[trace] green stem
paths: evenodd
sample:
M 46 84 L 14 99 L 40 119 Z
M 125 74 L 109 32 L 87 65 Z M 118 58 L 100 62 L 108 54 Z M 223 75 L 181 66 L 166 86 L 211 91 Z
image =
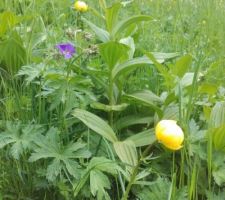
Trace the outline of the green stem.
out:
M 121 200 L 127 200 L 128 198 L 129 193 L 133 184 L 135 181 L 136 176 L 138 173 L 139 168 L 142 161 L 144 157 L 146 157 L 151 149 L 154 143 L 150 145 L 145 149 L 145 152 L 144 150 L 143 154 L 140 158 L 137 164 L 134 169 L 130 179 L 130 181 L 126 188 L 126 190 Z
M 113 96 L 113 80 L 111 74 L 111 73 L 110 71 L 109 78 L 109 104 L 111 107 L 114 103 Z M 112 128 L 113 125 L 113 111 L 110 111 L 109 114 L 109 123 Z

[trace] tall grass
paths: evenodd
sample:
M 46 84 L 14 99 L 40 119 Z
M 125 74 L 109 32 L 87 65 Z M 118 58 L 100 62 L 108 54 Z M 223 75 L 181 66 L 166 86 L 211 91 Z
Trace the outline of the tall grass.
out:
M 164 77 L 153 67 L 144 66 L 135 70 L 123 80 L 123 92 L 129 94 L 141 89 L 147 89 L 152 91 L 163 98 L 163 92 L 171 93 L 171 99 L 166 99 L 178 110 L 164 114 L 179 121 L 184 130 L 186 138 L 184 148 L 179 152 L 171 153 L 157 146 L 151 151 L 157 156 L 138 164 L 137 170 L 149 171 L 153 172 L 149 177 L 143 179 L 143 185 L 131 186 L 135 180 L 129 185 L 121 172 L 116 175 L 110 172 L 110 181 L 115 187 L 111 193 L 112 198 L 118 199 L 124 195 L 127 186 L 129 187 L 130 199 L 135 198 L 146 199 L 153 194 L 152 199 L 156 197 L 151 190 L 158 185 L 164 187 L 157 193 L 167 194 L 168 199 L 187 199 L 192 200 L 215 199 L 223 199 L 225 178 L 224 173 L 224 161 L 219 162 L 215 157 L 221 157 L 222 161 L 225 154 L 214 148 L 215 139 L 211 132 L 216 132 L 223 124 L 223 112 L 220 122 L 211 116 L 215 103 L 224 101 L 224 82 L 225 46 L 224 42 L 225 26 L 225 0 L 198 0 L 194 1 L 186 0 L 135 0 L 131 3 L 128 3 L 120 14 L 120 19 L 137 14 L 148 14 L 155 20 L 138 24 L 138 31 L 132 35 L 136 44 L 135 56 L 139 56 L 146 52 L 178 52 L 180 56 L 187 54 L 192 55 L 193 61 L 187 72 L 193 72 L 193 79 L 191 85 L 183 90 L 181 85 L 176 85 L 175 94 L 170 91 L 174 90 L 164 82 Z M 47 66 L 56 66 L 55 79 L 66 80 L 65 72 L 60 69 L 66 66 L 64 61 L 60 60 L 54 47 L 57 43 L 70 41 L 74 42 L 79 56 L 71 66 L 71 71 L 80 76 L 86 77 L 87 83 L 81 81 L 75 87 L 85 87 L 84 92 L 88 91 L 78 107 L 89 109 L 108 121 L 111 127 L 115 128 L 116 120 L 124 117 L 142 112 L 153 118 L 147 125 L 142 127 L 138 125 L 128 129 L 118 130 L 118 137 L 124 139 L 123 131 L 129 136 L 154 126 L 154 114 L 151 109 L 147 110 L 139 105 L 132 105 L 119 114 L 113 111 L 109 112 L 109 117 L 103 112 L 95 110 L 89 106 L 94 97 L 105 103 L 107 99 L 100 82 L 108 83 L 111 92 L 109 96 L 109 105 L 114 106 L 113 94 L 114 86 L 113 80 L 105 78 L 105 66 L 98 53 L 91 55 L 85 53 L 99 42 L 85 23 L 81 26 L 78 21 L 78 16 L 72 8 L 71 0 L 62 1 L 52 0 L 24 0 L 20 1 L 12 0 L 1 0 L 0 5 L 0 12 L 7 11 L 15 14 L 17 23 L 11 27 L 2 35 L 0 27 L 0 47 L 9 39 L 16 29 L 22 41 L 21 45 L 26 53 L 22 54 L 23 62 L 12 52 L 13 57 L 1 57 L 4 53 L 0 51 L 0 132 L 6 131 L 6 121 L 15 122 L 20 121 L 24 126 L 28 124 L 39 124 L 46 130 L 53 126 L 59 128 L 61 139 L 59 143 L 63 145 L 73 141 L 84 140 L 87 144 L 89 150 L 95 150 L 96 155 L 104 156 L 114 161 L 119 162 L 111 144 L 97 136 L 93 137 L 93 132 L 88 129 L 88 134 L 82 124 L 70 116 L 65 115 L 66 105 L 60 104 L 49 110 L 52 102 L 60 97 L 60 92 L 54 96 L 44 96 L 41 75 L 36 77 L 33 82 L 26 84 L 23 77 L 17 75 L 22 66 L 43 63 Z M 19 159 L 12 159 L 10 147 L 6 146 L 1 150 L 0 179 L 0 199 L 18 199 L 73 199 L 75 188 L 82 185 L 81 194 L 77 199 L 95 199 L 86 190 L 90 191 L 88 184 L 77 182 L 69 179 L 70 175 L 62 173 L 57 181 L 53 182 L 46 181 L 45 174 L 50 158 L 36 163 L 32 163 L 28 161 L 31 150 L 26 148 Z M 97 15 L 95 11 L 91 10 L 83 16 L 100 27 L 104 26 L 104 21 Z M 88 4 L 97 11 L 104 13 L 98 1 L 87 0 Z M 82 169 L 88 166 L 89 160 L 85 158 L 79 158 Z M 170 61 L 165 64 L 166 69 L 170 69 L 176 61 Z M 155 181 L 157 177 L 165 178 L 165 182 L 159 180 Z M 89 80 L 93 81 L 97 85 L 89 84 Z M 108 182 L 103 173 L 104 182 Z M 169 103 L 164 107 L 169 109 Z M 113 1 L 107 1 L 108 5 Z M 129 197 L 128 192 L 124 196 Z M 177 95 L 177 99 L 172 95 Z

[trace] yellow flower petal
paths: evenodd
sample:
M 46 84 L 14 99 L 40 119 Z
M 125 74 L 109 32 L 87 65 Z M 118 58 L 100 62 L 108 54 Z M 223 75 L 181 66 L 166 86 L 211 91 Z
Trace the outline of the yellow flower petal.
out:
M 81 1 L 76 1 L 74 5 L 74 9 L 81 12 L 86 12 L 88 10 L 88 6 L 85 2 Z
M 173 150 L 177 150 L 181 148 L 182 148 L 182 144 L 184 139 L 184 135 L 182 130 L 176 123 L 176 121 L 172 120 L 161 120 L 156 126 L 155 131 L 156 137 L 159 142 L 160 142 L 169 149 Z

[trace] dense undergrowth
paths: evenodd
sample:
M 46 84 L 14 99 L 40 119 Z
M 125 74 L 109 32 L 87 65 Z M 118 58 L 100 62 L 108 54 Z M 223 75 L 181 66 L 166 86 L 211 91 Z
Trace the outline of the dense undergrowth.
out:
M 88 9 L 83 12 L 74 9 L 74 2 L 69 0 L 0 0 L 0 173 L 0 199 L 43 200 L 79 199 L 118 200 L 134 199 L 143 200 L 223 200 L 225 196 L 225 63 L 225 0 L 145 0 L 123 1 L 87 0 Z M 155 138 L 155 125 L 162 120 L 175 120 L 184 132 L 184 143 L 175 151 L 167 148 Z

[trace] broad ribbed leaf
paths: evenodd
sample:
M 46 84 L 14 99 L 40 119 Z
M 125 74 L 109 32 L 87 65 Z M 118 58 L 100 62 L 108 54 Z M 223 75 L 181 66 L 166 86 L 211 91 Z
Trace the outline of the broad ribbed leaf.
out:
M 132 141 L 135 145 L 136 147 L 140 147 L 148 145 L 153 144 L 156 140 L 155 136 L 154 131 L 153 129 L 148 129 L 150 130 L 146 130 L 142 132 L 136 134 L 126 139 L 126 141 Z
M 180 58 L 179 58 L 174 66 L 171 70 L 172 74 L 173 74 L 181 78 L 183 77 L 183 76 L 188 70 L 190 66 L 192 61 L 192 57 L 190 55 L 186 55 L 184 56 Z
M 95 102 L 91 104 L 91 107 L 96 109 L 103 110 L 107 112 L 114 111 L 122 111 L 126 109 L 128 105 L 129 104 L 123 103 L 119 105 L 107 105 L 97 102 Z
M 225 125 L 221 125 L 220 127 L 213 129 L 210 131 L 213 135 L 213 140 L 214 146 L 216 150 L 221 150 L 225 151 Z
M 108 32 L 101 28 L 100 28 L 91 22 L 84 18 L 81 19 L 93 30 L 100 41 L 105 42 L 106 42 L 110 40 L 110 37 Z
M 116 120 L 115 127 L 118 129 L 122 129 L 133 125 L 140 124 L 148 124 L 153 122 L 153 118 L 148 116 L 138 115 L 130 115 L 132 116 L 127 116 L 120 118 L 117 122 Z
M 0 37 L 4 35 L 8 30 L 12 30 L 13 27 L 19 22 L 19 18 L 13 13 L 9 11 L 4 11 L 4 12 L 0 14 Z
M 121 59 L 126 58 L 127 60 L 128 55 L 127 53 L 129 49 L 130 48 L 126 45 L 116 42 L 111 41 L 111 42 L 104 43 L 99 46 L 100 53 L 104 60 L 106 62 L 110 69 L 112 69 Z
M 110 34 L 113 28 L 116 24 L 118 19 L 118 13 L 121 7 L 121 3 L 116 3 L 111 6 L 112 7 L 106 8 L 105 13 L 106 23 L 108 32 L 110 32 Z
M 103 172 L 105 172 L 111 174 L 117 174 L 118 171 L 121 170 L 120 168 L 115 161 L 113 161 L 104 157 L 93 157 L 88 166 L 89 169 L 93 169 L 94 168 Z
M 153 62 L 148 58 L 144 56 L 144 57 L 133 58 L 133 59 L 126 61 L 125 62 L 120 64 L 115 67 L 114 68 L 112 71 L 112 78 L 114 79 L 119 78 L 117 77 L 128 72 L 132 70 L 133 70 L 138 67 L 142 67 L 142 66 L 147 64 L 150 65 L 148 64 L 153 64 Z M 158 60 L 159 63 L 160 61 L 160 63 L 164 61 L 165 60 Z
M 167 59 L 171 59 L 176 57 L 180 55 L 180 54 L 176 52 L 174 53 L 169 53 L 155 52 L 151 52 L 151 54 L 156 58 L 154 59 L 159 59 L 160 60 L 161 59 L 166 60 Z
M 75 109 L 73 113 L 71 114 L 75 117 L 79 119 L 87 126 L 94 131 L 107 139 L 112 142 L 116 142 L 117 140 L 116 134 L 114 132 L 110 126 L 103 120 L 97 116 L 87 111 L 79 109 Z
M 125 96 L 132 100 L 135 100 L 137 102 L 142 103 L 142 104 L 150 107 L 156 111 L 159 116 L 162 116 L 163 112 L 162 112 L 161 108 L 158 107 L 157 104 L 162 103 L 162 100 L 156 95 L 150 91 L 148 90 L 144 90 L 142 91 L 136 92 L 132 94 L 126 95 Z
M 114 148 L 116 153 L 122 162 L 126 165 L 127 165 L 127 170 L 130 172 L 132 172 L 133 166 L 134 168 L 137 164 L 138 162 L 138 157 L 136 148 L 134 143 L 132 143 L 134 142 L 130 140 L 128 141 L 119 141 L 114 143 Z
M 210 119 L 210 123 L 211 127 L 216 128 L 221 126 L 225 124 L 225 102 L 217 102 L 213 108 L 211 114 Z
M 113 29 L 112 32 L 113 37 L 116 37 L 127 28 L 132 24 L 137 23 L 143 21 L 147 21 L 152 20 L 152 17 L 145 15 L 136 15 L 138 16 L 134 16 L 121 21 L 118 23 L 117 24 Z
M 18 68 L 22 66 L 26 61 L 26 51 L 24 47 L 23 46 L 23 42 L 20 36 L 15 32 L 11 34 L 9 38 L 8 38 L 2 42 L 0 42 L 0 47 L 1 51 L 0 56 L 0 62 L 5 62 L 7 69 L 5 69 L 13 74 L 17 72 Z
M 128 46 L 129 46 L 130 50 L 128 52 L 128 58 L 131 59 L 133 58 L 135 50 L 135 46 L 134 39 L 131 37 L 129 36 L 125 38 L 122 38 L 119 42 Z

